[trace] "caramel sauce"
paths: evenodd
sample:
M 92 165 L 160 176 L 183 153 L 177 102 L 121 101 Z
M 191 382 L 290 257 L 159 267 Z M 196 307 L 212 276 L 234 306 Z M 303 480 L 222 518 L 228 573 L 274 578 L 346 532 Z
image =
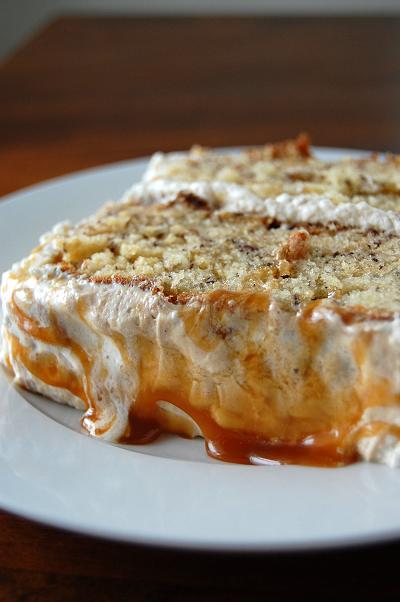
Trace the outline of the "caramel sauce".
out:
M 13 370 L 9 355 L 7 353 L 4 358 L 5 364 L 7 368 L 11 371 Z
M 361 368 L 357 385 L 363 401 L 363 407 L 390 405 L 394 402 L 399 403 L 399 398 L 398 394 L 393 400 L 392 387 L 389 378 L 373 378 L 369 372 L 365 371 Z M 361 334 L 355 342 L 353 346 L 353 351 L 357 364 L 361 367 L 365 365 L 365 360 L 367 355 L 367 351 L 371 343 L 372 333 L 368 332 Z
M 195 345 L 204 351 L 209 352 L 215 350 L 226 334 L 224 330 L 223 326 L 219 325 L 218 320 L 223 311 L 232 311 L 234 307 L 238 306 L 250 313 L 264 312 L 267 316 L 269 305 L 269 296 L 262 292 L 250 292 L 246 293 L 231 291 L 216 290 L 208 293 L 207 298 L 208 302 L 185 307 L 180 316 L 183 321 L 186 335 L 192 340 Z M 211 332 L 208 327 L 211 323 Z
M 268 438 L 253 432 L 226 428 L 220 425 L 200 393 L 193 392 L 193 383 L 188 375 L 191 371 L 187 359 L 176 353 L 171 361 L 176 368 L 175 375 L 168 368 L 160 370 L 161 360 L 158 347 L 150 340 L 141 338 L 138 344 L 140 351 L 139 379 L 140 389 L 130 413 L 129 425 L 120 443 L 144 444 L 154 441 L 161 433 L 172 432 L 188 437 L 187 426 L 183 421 L 180 429 L 175 418 L 169 423 L 158 404 L 160 400 L 166 401 L 183 411 L 198 425 L 205 439 L 207 453 L 212 457 L 224 461 L 245 464 L 269 464 L 273 463 L 298 464 L 331 467 L 350 463 L 355 460 L 356 455 L 352 448 L 344 446 L 341 434 L 335 431 L 317 433 L 313 436 L 308 435 L 300 440 L 286 443 L 277 443 Z
M 231 385 L 228 374 L 226 384 L 210 382 L 210 375 L 175 348 L 168 349 L 141 335 L 136 337 L 138 365 L 134 364 L 127 350 L 125 337 L 116 332 L 109 333 L 126 367 L 137 371 L 139 387 L 129 415 L 129 423 L 121 443 L 146 444 L 156 440 L 161 433 L 170 432 L 186 437 L 194 436 L 193 426 L 186 417 L 165 411 L 158 402 L 165 401 L 180 409 L 192 419 L 204 436 L 207 453 L 216 459 L 243 464 L 297 464 L 330 467 L 344 465 L 356 460 L 354 427 L 366 406 L 394 403 L 388 382 L 366 379 L 362 370 L 370 342 L 368 336 L 357 339 L 353 353 L 360 371 L 356 385 L 337 394 L 329 389 L 313 361 L 324 342 L 326 327 L 317 320 L 313 320 L 313 312 L 320 302 L 314 302 L 301 309 L 296 320 L 305 350 L 297 385 L 287 375 L 284 350 L 280 372 L 273 374 L 256 345 L 249 344 L 240 351 L 237 359 L 243 370 L 245 386 Z M 84 418 L 84 426 L 97 435 L 103 435 L 111 426 L 113 421 L 100 429 L 96 426 L 97 410 L 91 394 L 90 383 L 92 361 L 87 353 L 62 330 L 51 312 L 48 326 L 43 326 L 23 312 L 12 299 L 12 311 L 21 330 L 33 338 L 49 344 L 68 348 L 79 358 L 85 373 L 85 385 L 75 375 L 58 365 L 56 357 L 48 353 L 32 358 L 29 351 L 10 334 L 11 353 L 35 376 L 48 385 L 65 388 L 85 402 L 88 409 Z M 212 293 L 212 303 L 201 307 L 187 305 L 182 307 L 181 313 L 186 335 L 202 351 L 212 353 L 225 338 L 221 316 L 234 305 L 243 308 L 250 333 L 260 327 L 260 319 L 267 319 L 269 304 L 265 294 L 241 294 L 216 291 Z M 290 405 L 288 401 L 295 400 L 288 415 L 281 408 Z M 221 400 L 217 387 L 225 387 L 225 397 Z M 78 312 L 84 321 L 84 307 L 78 306 Z M 233 393 L 226 399 L 226 391 Z
M 58 361 L 57 357 L 50 353 L 41 353 L 37 358 L 33 358 L 30 350 L 23 346 L 14 335 L 10 334 L 8 336 L 13 357 L 23 364 L 28 371 L 39 380 L 50 386 L 66 389 L 75 396 L 86 402 L 86 394 L 82 385 L 81 379 L 72 372 L 65 369 Z
M 73 354 L 79 358 L 85 374 L 86 388 L 77 376 L 61 367 L 56 357 L 50 353 L 39 354 L 37 359 L 33 359 L 28 350 L 21 345 L 15 337 L 12 343 L 13 353 L 30 372 L 37 378 L 49 385 L 66 389 L 81 399 L 88 409 L 92 404 L 92 397 L 90 393 L 90 374 L 92 366 L 92 361 L 88 354 L 76 342 L 69 338 L 57 322 L 54 316 L 50 313 L 49 326 L 41 326 L 36 320 L 24 313 L 15 301 L 13 296 L 11 302 L 12 312 L 17 321 L 20 330 L 34 339 L 45 343 L 70 349 Z
M 188 404 L 179 399 L 177 394 L 166 391 L 154 391 L 151 396 L 147 393 L 142 407 L 138 410 L 137 405 L 130 414 L 130 424 L 126 435 L 119 442 L 138 445 L 150 443 L 169 430 L 160 418 L 159 409 L 156 402 L 160 399 L 166 400 L 187 413 L 198 425 L 204 438 L 207 452 L 213 458 L 227 462 L 243 464 L 295 464 L 324 467 L 335 467 L 348 464 L 355 461 L 357 456 L 355 451 L 341 448 L 339 438 L 333 433 L 320 434 L 314 437 L 310 436 L 301 441 L 287 444 L 275 443 L 254 434 L 226 429 L 219 426 L 207 411 L 198 411 Z M 175 427 L 171 432 L 185 437 L 185 433 L 179 433 Z M 141 409 L 146 406 L 145 417 Z
M 218 405 L 210 392 L 208 403 L 201 391 L 193 394 L 193 366 L 176 352 L 170 371 L 161 369 L 160 349 L 150 341 L 142 338 L 139 345 L 139 355 L 142 359 L 139 369 L 140 390 L 131 412 L 129 426 L 122 441 L 136 444 L 149 443 L 165 431 L 179 432 L 174 422 L 166 424 L 158 405 L 159 400 L 167 401 L 189 415 L 199 427 L 205 439 L 207 452 L 210 456 L 224 461 L 247 464 L 282 463 L 331 467 L 351 463 L 357 459 L 355 426 L 367 406 L 394 403 L 393 395 L 384 379 L 363 383 L 362 368 L 354 387 L 334 393 L 329 389 L 313 360 L 318 354 L 326 336 L 326 326 L 318 320 L 313 320 L 313 312 L 321 303 L 317 301 L 309 304 L 298 314 L 297 321 L 305 351 L 299 387 L 295 390 L 289 383 L 287 395 L 300 400 L 293 416 L 271 421 L 271 434 L 260 434 L 259 407 L 264 403 L 277 413 L 279 394 L 284 386 L 284 376 L 278 383 L 269 370 L 260 354 L 249 346 L 240 359 L 248 387 L 245 402 L 253 419 L 248 420 L 245 430 L 221 424 L 221 417 L 215 409 Z M 205 312 L 183 314 L 187 336 L 203 350 L 215 349 L 219 333 L 216 327 L 214 337 L 204 325 Z M 370 342 L 368 338 L 357 340 L 358 348 L 353 349 L 355 357 L 362 367 Z M 225 311 L 231 301 L 247 304 L 237 296 L 215 293 L 215 300 Z M 265 296 L 259 295 L 257 299 L 251 298 L 252 310 L 266 313 Z M 346 324 L 351 320 L 346 315 Z M 239 421 L 245 422 L 241 415 Z
M 390 424 L 380 421 L 375 421 L 370 423 L 363 426 L 358 432 L 358 434 L 364 437 L 378 437 L 382 436 L 391 435 L 400 440 L 400 426 L 394 424 Z

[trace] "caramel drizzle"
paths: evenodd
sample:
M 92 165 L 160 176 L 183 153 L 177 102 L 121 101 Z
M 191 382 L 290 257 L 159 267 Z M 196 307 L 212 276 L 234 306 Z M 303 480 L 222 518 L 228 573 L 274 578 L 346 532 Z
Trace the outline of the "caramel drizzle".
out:
M 174 362 L 177 368 L 175 376 L 170 372 L 156 370 L 160 363 L 159 349 L 151 340 L 140 337 L 138 341 L 141 361 L 138 367 L 140 388 L 130 413 L 129 425 L 120 443 L 147 444 L 158 438 L 163 433 L 170 431 L 187 437 L 187 424 L 178 425 L 175 419 L 170 424 L 157 403 L 161 400 L 166 401 L 183 411 L 194 420 L 204 436 L 207 453 L 212 457 L 224 461 L 245 464 L 289 463 L 331 467 L 346 464 L 355 460 L 356 456 L 354 450 L 344 446 L 341 435 L 336 431 L 322 432 L 291 443 L 276 443 L 259 434 L 221 427 L 211 412 L 204 404 L 201 394 L 197 397 L 192 391 L 193 382 L 189 376 L 190 368 L 186 359 L 180 355 L 174 356 Z
M 152 441 L 165 431 L 179 432 L 176 426 L 166 425 L 158 404 L 158 400 L 164 400 L 181 409 L 195 421 L 205 438 L 207 451 L 212 457 L 238 463 L 263 463 L 273 462 L 325 466 L 338 466 L 355 461 L 357 457 L 356 442 L 359 435 L 354 428 L 360 419 L 364 409 L 371 405 L 388 405 L 399 400 L 390 389 L 390 384 L 383 379 L 365 378 L 361 368 L 355 384 L 347 390 L 341 391 L 337 416 L 323 416 L 324 406 L 328 399 L 335 402 L 334 398 L 313 362 L 323 344 L 326 333 L 318 320 L 313 320 L 313 313 L 319 306 L 321 301 L 309 303 L 298 314 L 297 321 L 306 349 L 305 364 L 302 368 L 302 384 L 296 394 L 309 403 L 308 409 L 312 412 L 314 408 L 319 409 L 319 430 L 306 437 L 290 438 L 290 442 L 276 443 L 274 439 L 252 432 L 224 428 L 220 426 L 208 407 L 204 407 L 204 399 L 195 397 L 192 392 L 193 376 L 189 377 L 191 367 L 183 356 L 175 358 L 175 369 L 165 374 L 157 370 L 160 364 L 159 349 L 151 341 L 144 339 L 140 341 L 139 393 L 131 411 L 129 427 L 122 440 L 126 442 L 141 444 Z M 193 310 L 185 312 L 185 333 L 194 343 L 205 351 L 214 350 L 216 339 L 209 335 L 204 323 L 206 310 L 202 312 Z M 251 381 L 256 381 L 258 376 L 264 378 L 262 395 L 265 401 L 279 383 L 274 382 L 272 375 L 267 375 L 258 355 L 249 353 L 245 361 L 245 371 Z M 356 340 L 353 351 L 359 365 L 363 365 L 366 356 L 361 357 L 361 348 L 365 352 L 370 343 L 369 334 Z M 226 303 L 236 295 L 215 294 L 214 302 L 220 303 L 222 309 L 226 309 Z M 265 298 L 260 297 L 251 309 L 265 313 Z M 346 325 L 351 322 L 353 315 L 340 309 L 337 313 Z M 302 416 L 297 416 L 296 420 L 298 435 L 302 430 Z M 179 384 L 174 379 L 173 372 L 180 375 Z M 254 389 L 255 394 L 260 394 L 260 389 Z M 272 398 L 267 401 L 273 406 Z
M 77 375 L 60 365 L 55 355 L 50 353 L 43 353 L 36 359 L 31 357 L 31 351 L 22 345 L 15 336 L 9 333 L 8 335 L 12 356 L 18 360 L 31 374 L 41 381 L 50 386 L 65 389 L 75 396 L 86 402 L 87 400 L 84 388 L 83 388 L 81 379 Z
M 341 447 L 342 440 L 335 431 L 310 436 L 298 442 L 284 444 L 272 442 L 260 435 L 237 430 L 229 430 L 219 426 L 208 411 L 196 409 L 174 391 L 160 389 L 151 391 L 142 391 L 135 404 L 129 416 L 129 427 L 125 435 L 121 438 L 119 442 L 139 445 L 149 443 L 157 439 L 162 433 L 171 432 L 186 437 L 186 429 L 180 432 L 175 422 L 171 430 L 160 415 L 160 409 L 156 402 L 160 400 L 165 400 L 187 413 L 196 423 L 200 429 L 205 440 L 206 452 L 213 458 L 228 462 L 243 464 L 297 464 L 314 466 L 335 467 L 356 461 L 356 451 Z
M 162 358 L 159 346 L 142 336 L 137 337 L 139 365 L 134 364 L 127 351 L 125 338 L 119 333 L 112 332 L 110 336 L 118 348 L 125 364 L 138 370 L 139 391 L 131 409 L 128 428 L 121 439 L 122 443 L 144 444 L 153 441 L 164 431 L 189 436 L 187 419 L 169 415 L 158 405 L 160 400 L 168 402 L 189 415 L 202 431 L 208 454 L 217 459 L 238 463 L 290 463 L 328 467 L 346 464 L 356 460 L 354 427 L 366 406 L 378 404 L 376 395 L 361 398 L 353 386 L 344 402 L 353 410 L 345 422 L 329 419 L 325 431 L 323 419 L 319 425 L 322 429 L 306 437 L 291 438 L 283 443 L 272 437 L 267 437 L 256 432 L 257 424 L 253 423 L 251 431 L 221 427 L 203 391 L 194 394 L 193 387 L 196 376 L 189 360 L 175 350 L 173 360 L 167 368 L 162 368 Z M 90 375 L 93 362 L 89 355 L 61 329 L 54 316 L 50 313 L 50 326 L 43 326 L 23 312 L 12 298 L 12 310 L 20 329 L 28 335 L 43 342 L 68 348 L 79 358 L 86 376 L 86 388 L 77 376 L 57 365 L 57 358 L 51 354 L 42 354 L 36 359 L 29 358 L 29 349 L 24 348 L 14 336 L 9 333 L 12 356 L 17 357 L 33 375 L 49 385 L 64 388 L 84 401 L 88 409 L 84 418 L 84 427 L 95 426 L 97 412 L 90 389 Z M 304 368 L 304 383 L 300 396 L 305 399 L 311 398 L 320 408 L 329 392 L 311 362 L 324 339 L 317 321 L 313 321 L 312 314 L 319 301 L 306 306 L 298 315 L 298 324 L 304 340 L 308 346 L 309 365 Z M 211 351 L 223 333 L 218 332 L 216 337 L 210 336 L 204 327 L 208 311 L 224 310 L 231 299 L 251 306 L 252 311 L 266 313 L 266 296 L 243 298 L 235 295 L 214 293 L 212 309 L 184 308 L 186 335 L 205 351 Z M 360 390 L 364 392 L 379 384 L 379 405 L 393 403 L 394 399 L 388 384 L 374 381 L 364 383 Z M 244 365 L 252 382 L 260 378 L 262 363 L 256 352 L 248 354 Z M 264 395 L 264 401 L 277 385 L 264 371 L 261 378 L 268 379 L 252 391 L 254 395 Z M 363 360 L 363 350 L 368 341 L 362 340 L 354 351 L 360 364 Z M 97 428 L 94 434 L 99 435 L 111 428 L 110 424 L 102 428 Z M 78 312 L 83 320 L 82 309 L 79 305 Z M 268 402 L 273 406 L 272 397 Z M 202 377 L 198 374 L 199 384 Z
M 93 406 L 92 397 L 90 389 L 90 377 L 93 361 L 80 345 L 71 339 L 63 330 L 57 322 L 53 313 L 49 314 L 50 326 L 42 326 L 33 318 L 22 311 L 15 301 L 13 292 L 10 304 L 13 315 L 16 319 L 19 329 L 27 335 L 46 344 L 58 346 L 69 349 L 79 360 L 84 370 L 86 387 L 79 378 L 71 372 L 60 366 L 56 356 L 50 352 L 41 355 L 36 359 L 32 359 L 28 350 L 19 343 L 18 339 L 9 333 L 11 343 L 12 355 L 17 358 L 33 375 L 48 385 L 65 389 L 81 399 L 88 409 Z
M 400 440 L 400 426 L 395 424 L 389 424 L 378 420 L 365 425 L 364 425 L 359 429 L 358 434 L 364 437 L 382 437 L 391 435 Z

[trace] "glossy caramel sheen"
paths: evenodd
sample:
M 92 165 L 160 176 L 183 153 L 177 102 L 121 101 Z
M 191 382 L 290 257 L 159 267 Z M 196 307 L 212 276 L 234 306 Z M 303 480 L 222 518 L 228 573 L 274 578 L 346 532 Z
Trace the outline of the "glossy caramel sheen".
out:
M 176 418 L 169 424 L 157 401 L 164 400 L 184 411 L 199 427 L 205 439 L 207 452 L 210 456 L 225 461 L 246 464 L 291 463 L 320 466 L 339 466 L 353 461 L 356 455 L 353 448 L 345 443 L 345 434 L 333 428 L 306 435 L 302 433 L 296 440 L 293 436 L 289 443 L 276 443 L 279 433 L 274 433 L 274 437 L 268 438 L 262 433 L 257 433 L 257 422 L 252 425 L 247 422 L 252 431 L 223 427 L 217 417 L 213 415 L 210 399 L 206 400 L 201 387 L 193 387 L 193 368 L 187 358 L 175 352 L 173 359 L 174 370 L 159 371 L 162 360 L 159 347 L 151 341 L 143 337 L 139 342 L 140 355 L 139 376 L 140 388 L 134 405 L 131 410 L 129 427 L 121 441 L 125 443 L 140 444 L 151 442 L 163 432 L 171 432 L 187 435 L 187 426 L 183 423 L 179 429 Z M 268 313 L 268 302 L 265 295 L 239 295 L 235 293 L 212 293 L 211 305 L 201 308 L 184 308 L 182 312 L 186 334 L 198 346 L 205 351 L 211 351 L 217 346 L 219 337 L 224 335 L 218 328 L 217 314 L 229 307 L 229 301 L 239 301 L 250 312 Z M 248 349 L 244 361 L 248 385 L 251 391 L 247 399 L 241 400 L 248 404 L 250 415 L 253 410 L 252 405 L 258 401 L 262 405 L 268 403 L 266 390 L 273 391 L 275 383 L 268 381 L 263 360 L 255 350 Z M 305 395 L 312 395 L 319 405 L 325 391 L 318 389 L 319 382 L 315 375 L 309 375 L 305 388 Z M 211 322 L 215 319 L 216 327 L 214 333 L 206 329 L 210 319 L 206 312 L 212 313 Z
M 211 353 L 227 343 L 228 354 L 232 352 L 232 365 L 239 363 L 241 372 L 245 377 L 245 387 L 229 389 L 229 380 L 210 387 L 205 384 L 206 374 L 177 348 L 170 348 L 167 354 L 159 342 L 142 333 L 135 336 L 137 361 L 133 362 L 127 349 L 125 337 L 117 332 L 109 333 L 122 358 L 125 368 L 137 371 L 138 388 L 130 410 L 129 423 L 121 443 L 145 444 L 155 440 L 162 432 L 171 432 L 187 437 L 195 436 L 194 428 L 185 416 L 172 414 L 159 404 L 160 400 L 167 402 L 186 413 L 198 427 L 205 439 L 208 454 L 220 460 L 246 464 L 290 463 L 320 466 L 339 466 L 356 460 L 356 434 L 354 430 L 366 406 L 399 403 L 398 396 L 393 396 L 389 381 L 370 378 L 363 370 L 371 335 L 362 332 L 353 345 L 353 352 L 360 369 L 355 385 L 345 389 L 331 390 L 314 364 L 314 360 L 325 343 L 326 325 L 312 318 L 318 303 L 308 304 L 297 313 L 296 323 L 301 339 L 301 365 L 296 369 L 300 374 L 298 379 L 292 379 L 288 373 L 291 359 L 286 351 L 270 349 L 281 362 L 281 367 L 272 373 L 253 335 L 267 324 L 270 307 L 267 295 L 212 292 L 204 305 L 182 305 L 179 310 L 186 337 L 205 353 Z M 65 334 L 53 313 L 49 311 L 49 323 L 44 327 L 23 312 L 13 298 L 12 312 L 20 330 L 33 339 L 69 349 L 79 360 L 83 369 L 81 377 L 68 371 L 59 364 L 56 356 L 46 352 L 33 354 L 8 332 L 11 356 L 25 366 L 32 375 L 49 385 L 66 389 L 84 401 L 87 408 L 83 424 L 94 435 L 101 436 L 111 427 L 112 421 L 100 429 L 95 425 L 99 410 L 92 392 L 91 384 L 93 361 L 88 352 Z M 238 307 L 245 317 L 248 330 L 247 344 L 243 348 L 229 347 L 230 328 L 224 328 L 224 319 Z M 79 302 L 77 308 L 81 319 L 87 326 L 84 303 Z M 226 392 L 231 390 L 232 398 L 226 399 Z M 224 389 L 225 395 L 221 397 L 218 387 Z M 265 337 L 270 336 L 265 328 Z
M 84 402 L 87 408 L 91 408 L 90 381 L 90 374 L 92 366 L 91 358 L 78 344 L 66 335 L 57 323 L 55 316 L 50 316 L 50 323 L 47 327 L 42 326 L 35 320 L 22 311 L 15 301 L 13 296 L 11 303 L 13 315 L 17 321 L 20 330 L 34 339 L 40 342 L 67 348 L 80 359 L 85 375 L 85 382 L 77 375 L 67 371 L 61 367 L 56 356 L 47 352 L 33 355 L 29 350 L 22 345 L 14 335 L 8 334 L 12 355 L 25 366 L 28 371 L 41 381 L 48 385 L 65 389 L 69 391 Z

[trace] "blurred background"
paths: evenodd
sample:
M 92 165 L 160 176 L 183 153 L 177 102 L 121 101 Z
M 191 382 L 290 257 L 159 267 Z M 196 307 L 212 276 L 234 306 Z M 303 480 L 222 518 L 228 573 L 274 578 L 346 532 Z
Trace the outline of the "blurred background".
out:
M 137 15 L 193 15 L 197 14 L 280 15 L 349 15 L 366 14 L 371 15 L 400 14 L 400 0 L 0 0 L 3 13 L 0 24 L 0 56 L 4 56 L 16 48 L 40 28 L 53 19 L 61 15 L 73 14 L 100 15 L 122 14 Z
M 195 143 L 211 146 L 253 145 L 295 136 L 306 130 L 317 145 L 400 152 L 400 0 L 0 0 L 0 163 L 0 194 L 70 171 L 150 154 L 156 150 L 186 149 Z

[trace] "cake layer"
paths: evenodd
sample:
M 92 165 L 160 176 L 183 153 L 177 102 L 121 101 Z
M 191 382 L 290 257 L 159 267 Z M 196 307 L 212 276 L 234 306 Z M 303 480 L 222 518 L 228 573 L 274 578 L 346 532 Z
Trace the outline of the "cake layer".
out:
M 309 224 L 289 225 L 254 214 L 233 213 L 214 208 L 202 199 L 191 194 L 180 193 L 175 200 L 167 204 L 142 205 L 136 200 L 119 204 L 110 204 L 96 215 L 75 227 L 67 227 L 46 237 L 46 245 L 57 253 L 55 264 L 44 259 L 43 269 L 58 267 L 66 272 L 104 282 L 115 280 L 139 283 L 172 299 L 184 300 L 198 293 L 210 291 L 264 292 L 286 309 L 297 309 L 301 303 L 329 298 L 340 306 L 351 308 L 357 306 L 386 315 L 400 310 L 399 269 L 400 252 L 397 237 L 354 228 L 318 227 Z
M 154 154 L 145 175 L 143 183 L 133 186 L 124 196 L 125 201 L 139 194 L 144 202 L 170 202 L 180 191 L 191 192 L 228 211 L 245 211 L 257 212 L 279 220 L 294 223 L 304 222 L 318 224 L 335 223 L 339 225 L 378 230 L 387 233 L 400 234 L 400 192 L 399 157 L 391 155 L 381 157 L 375 154 L 361 159 L 352 158 L 329 162 L 318 160 L 311 153 L 307 137 L 301 136 L 296 140 L 233 154 L 216 153 L 196 146 L 188 153 Z
M 246 215 L 219 209 L 193 195 L 181 195 L 166 205 L 140 205 L 140 199 L 110 206 L 76 227 L 60 226 L 28 257 L 3 276 L 3 361 L 12 369 L 19 384 L 84 410 L 83 425 L 91 434 L 112 441 L 148 442 L 165 430 L 191 437 L 202 433 L 211 456 L 230 461 L 257 463 L 276 461 L 339 466 L 360 456 L 399 465 L 399 395 L 398 238 L 353 228 L 318 227 L 302 224 L 291 226 L 255 215 Z

